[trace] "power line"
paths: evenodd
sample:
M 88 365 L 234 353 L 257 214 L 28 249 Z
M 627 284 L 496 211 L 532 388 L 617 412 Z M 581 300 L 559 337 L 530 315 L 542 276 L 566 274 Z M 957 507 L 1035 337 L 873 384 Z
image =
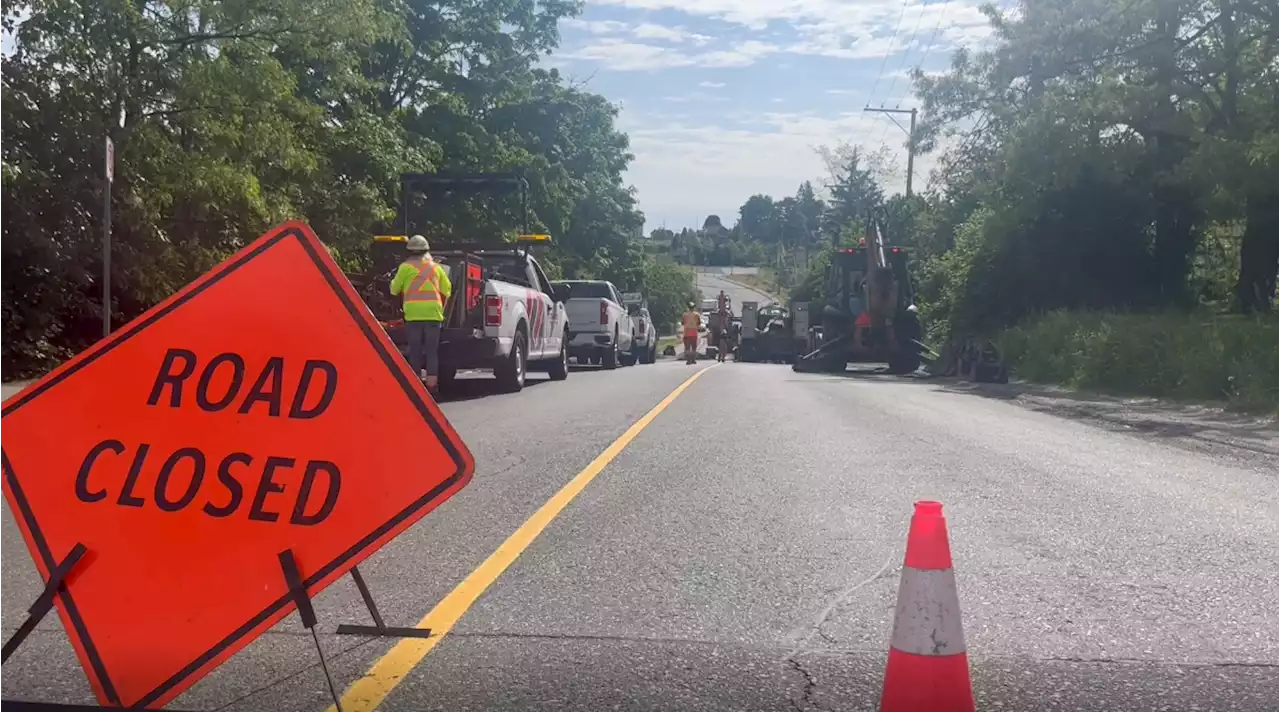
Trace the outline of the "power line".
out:
M 923 66 L 927 61 L 939 34 L 942 23 L 947 13 L 947 9 L 944 5 L 944 9 L 938 14 L 938 18 L 924 53 L 919 63 L 918 62 L 917 68 L 923 71 Z
M 882 60 L 882 64 L 872 88 L 871 92 L 868 96 L 868 107 L 874 96 L 877 88 L 886 66 L 903 19 L 910 0 L 903 0 L 902 8 L 901 12 L 890 39 L 890 44 Z
M 910 54 L 910 48 L 916 37 L 924 16 L 925 9 L 929 6 L 922 1 L 921 10 L 918 16 L 910 38 L 907 43 L 903 56 L 898 69 L 893 75 L 889 90 L 887 92 L 887 96 L 892 96 L 898 79 L 905 67 Z M 895 108 L 900 108 L 900 101 L 895 104 Z

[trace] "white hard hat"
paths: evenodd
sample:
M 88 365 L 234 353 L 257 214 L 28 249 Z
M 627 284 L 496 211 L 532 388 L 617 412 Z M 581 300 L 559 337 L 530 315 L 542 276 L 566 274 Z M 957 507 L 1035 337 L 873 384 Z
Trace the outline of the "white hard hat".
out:
M 426 238 L 421 235 L 414 235 L 407 240 L 406 249 L 410 252 L 427 252 L 429 249 L 429 244 Z

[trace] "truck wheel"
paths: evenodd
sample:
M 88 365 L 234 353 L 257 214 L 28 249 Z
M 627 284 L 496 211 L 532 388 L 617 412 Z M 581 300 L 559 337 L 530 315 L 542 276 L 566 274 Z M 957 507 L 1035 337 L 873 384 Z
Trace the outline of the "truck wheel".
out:
M 551 380 L 556 381 L 566 380 L 568 373 L 568 334 L 566 333 L 562 342 L 562 347 L 559 357 L 549 365 L 548 372 Z
M 517 331 L 513 339 L 511 351 L 506 360 L 499 365 L 495 372 L 500 388 L 505 392 L 519 392 L 525 386 L 525 375 L 527 363 L 527 348 L 523 331 Z
M 656 339 L 654 343 L 650 348 L 648 359 L 646 363 L 651 364 L 655 363 L 657 358 L 657 350 Z
M 604 369 L 616 369 L 619 363 L 619 352 L 616 337 L 609 350 L 603 353 L 601 359 L 601 363 Z

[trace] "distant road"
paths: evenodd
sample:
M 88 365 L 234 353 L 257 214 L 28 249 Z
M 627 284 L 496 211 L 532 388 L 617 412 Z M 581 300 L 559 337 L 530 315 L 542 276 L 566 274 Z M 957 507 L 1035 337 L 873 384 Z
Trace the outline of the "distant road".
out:
M 719 275 L 700 272 L 697 276 L 697 285 L 704 299 L 714 299 L 722 289 L 731 299 L 734 306 L 734 313 L 740 313 L 739 305 L 744 301 L 756 301 L 762 304 L 774 301 L 777 299 L 761 291 L 750 288 Z

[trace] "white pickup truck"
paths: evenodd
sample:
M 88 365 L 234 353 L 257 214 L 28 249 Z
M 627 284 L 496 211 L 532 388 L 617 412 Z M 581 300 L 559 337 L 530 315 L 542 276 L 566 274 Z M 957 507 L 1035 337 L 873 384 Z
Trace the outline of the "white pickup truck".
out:
M 600 280 L 569 280 L 554 283 L 556 287 L 568 289 L 567 309 L 569 322 L 569 355 L 575 358 L 579 364 L 598 364 L 607 369 L 613 369 L 619 365 L 628 366 L 636 363 L 634 328 L 621 294 L 611 282 Z
M 522 390 L 528 370 L 548 372 L 552 380 L 564 380 L 568 373 L 568 318 L 564 304 L 568 290 L 554 288 L 533 255 L 515 245 L 509 248 L 465 246 L 432 250 L 432 258 L 448 268 L 453 289 L 445 308 L 445 321 L 439 346 L 441 389 L 449 389 L 458 371 L 476 369 L 492 370 L 503 390 L 510 392 Z M 388 296 L 389 281 L 404 254 L 404 236 L 380 236 L 375 238 L 374 273 L 364 279 L 350 276 L 373 313 L 402 352 L 408 351 L 399 299 Z M 536 242 L 540 235 L 522 236 L 520 243 Z
M 622 295 L 632 321 L 635 335 L 635 344 L 633 349 L 638 363 L 643 364 L 651 364 L 656 361 L 657 353 L 657 334 L 643 294 L 638 292 L 633 292 Z

